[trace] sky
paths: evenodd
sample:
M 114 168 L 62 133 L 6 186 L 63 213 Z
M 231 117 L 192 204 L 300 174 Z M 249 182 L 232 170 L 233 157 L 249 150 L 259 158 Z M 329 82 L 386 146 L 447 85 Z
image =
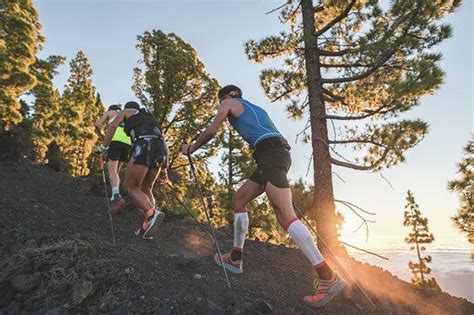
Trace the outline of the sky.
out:
M 244 43 L 250 39 L 258 39 L 285 29 L 276 14 L 265 14 L 284 1 L 262 0 L 207 1 L 195 0 L 156 1 L 68 0 L 36 0 L 35 4 L 40 16 L 43 34 L 47 40 L 39 56 L 46 57 L 53 54 L 65 56 L 69 62 L 79 50 L 83 50 L 89 59 L 94 72 L 93 82 L 106 105 L 136 99 L 131 89 L 133 69 L 140 57 L 135 47 L 138 34 L 155 29 L 175 33 L 196 49 L 207 70 L 221 85 L 235 84 L 241 87 L 248 99 L 266 109 L 282 133 L 293 145 L 292 153 L 293 165 L 289 174 L 290 179 L 295 180 L 301 177 L 308 183 L 312 183 L 312 173 L 306 176 L 311 147 L 299 143 L 295 144 L 296 133 L 304 128 L 304 121 L 296 122 L 288 119 L 282 103 L 271 103 L 259 85 L 259 75 L 262 68 L 271 67 L 275 63 L 255 64 L 248 60 L 244 53 Z M 447 181 L 456 178 L 456 164 L 462 159 L 462 150 L 473 130 L 473 26 L 474 3 L 467 0 L 461 8 L 445 20 L 454 27 L 454 36 L 435 48 L 444 55 L 441 65 L 446 73 L 445 82 L 436 94 L 423 97 L 422 104 L 402 117 L 421 118 L 429 123 L 429 133 L 422 142 L 406 154 L 406 162 L 381 173 L 390 183 L 377 174 L 334 167 L 334 171 L 345 181 L 334 175 L 334 188 L 336 198 L 350 201 L 368 210 L 376 212 L 375 223 L 370 226 L 369 246 L 381 239 L 399 243 L 408 232 L 402 226 L 406 192 L 411 189 L 422 212 L 429 220 L 430 227 L 440 245 L 457 239 L 461 247 L 469 246 L 464 236 L 458 233 L 450 219 L 458 207 L 458 197 L 447 190 Z M 365 238 L 363 231 L 354 234 L 347 231 L 357 226 L 357 219 L 346 209 L 340 208 L 348 223 L 343 236 L 346 241 L 360 244 Z M 62 89 L 68 77 L 69 66 L 60 66 L 54 85 Z

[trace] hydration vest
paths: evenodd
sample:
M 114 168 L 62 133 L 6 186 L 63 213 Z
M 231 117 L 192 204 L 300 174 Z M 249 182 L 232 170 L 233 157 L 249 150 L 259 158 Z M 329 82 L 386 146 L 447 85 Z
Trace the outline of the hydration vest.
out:
M 255 146 L 262 141 L 269 138 L 282 138 L 281 134 L 274 125 L 266 111 L 259 107 L 242 98 L 234 98 L 237 100 L 244 106 L 244 110 L 240 116 L 236 118 L 229 116 L 228 119 L 230 123 L 244 140 L 248 143 L 251 149 L 255 149 Z
M 124 130 L 126 134 L 130 136 L 133 142 L 140 138 L 148 137 L 157 138 L 162 138 L 161 127 L 159 123 L 153 115 L 148 111 L 144 108 L 140 108 L 137 113 L 125 120 Z

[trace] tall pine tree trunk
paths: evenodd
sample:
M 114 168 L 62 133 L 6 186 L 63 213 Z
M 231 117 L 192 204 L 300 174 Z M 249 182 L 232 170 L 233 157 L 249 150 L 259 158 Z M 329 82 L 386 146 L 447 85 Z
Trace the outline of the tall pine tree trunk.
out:
M 327 248 L 322 243 L 327 243 L 332 250 L 339 248 L 337 237 L 335 221 L 335 213 L 330 152 L 329 153 L 327 122 L 325 118 L 326 110 L 323 98 L 323 90 L 321 78 L 321 71 L 317 46 L 317 39 L 315 25 L 314 9 L 312 0 L 301 0 L 303 21 L 303 33 L 304 37 L 306 70 L 309 102 L 313 156 L 314 176 L 315 192 L 314 196 L 315 200 L 315 205 L 312 209 L 311 217 L 316 220 L 318 235 L 318 242 L 320 250 L 327 255 Z

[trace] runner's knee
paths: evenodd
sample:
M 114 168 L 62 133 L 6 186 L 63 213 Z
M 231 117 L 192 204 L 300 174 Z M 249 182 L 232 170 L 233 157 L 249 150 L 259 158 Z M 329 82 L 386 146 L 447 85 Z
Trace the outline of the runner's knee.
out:
M 247 203 L 246 199 L 243 193 L 238 191 L 233 195 L 232 201 L 232 205 L 233 209 L 238 209 L 245 208 Z

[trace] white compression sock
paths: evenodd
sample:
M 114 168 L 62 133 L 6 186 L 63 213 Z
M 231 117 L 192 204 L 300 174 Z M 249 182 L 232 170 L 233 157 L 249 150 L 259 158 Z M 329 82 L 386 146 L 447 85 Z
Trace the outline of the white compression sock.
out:
M 321 263 L 325 260 L 315 244 L 314 240 L 310 232 L 306 226 L 299 220 L 296 220 L 290 224 L 287 230 L 293 240 L 303 252 L 313 266 L 319 265 Z
M 243 249 L 246 233 L 248 232 L 249 224 L 249 218 L 247 212 L 234 212 L 234 242 L 233 244 L 234 248 Z
M 119 186 L 115 187 L 112 187 L 111 199 L 113 199 L 113 197 L 115 194 L 119 194 L 120 193 L 119 188 Z

